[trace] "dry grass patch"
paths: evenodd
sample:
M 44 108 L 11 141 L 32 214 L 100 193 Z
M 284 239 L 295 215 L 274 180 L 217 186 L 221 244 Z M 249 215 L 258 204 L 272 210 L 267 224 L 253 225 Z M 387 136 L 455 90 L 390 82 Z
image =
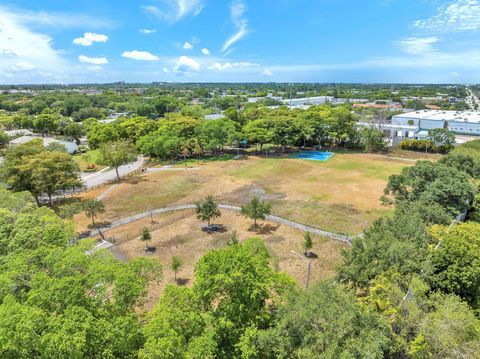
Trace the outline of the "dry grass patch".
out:
M 274 259 L 274 264 L 278 269 L 291 275 L 301 285 L 305 285 L 306 275 L 306 262 L 292 254 L 291 250 L 302 253 L 301 245 L 303 238 L 303 232 L 275 223 L 263 222 L 260 231 L 251 231 L 251 221 L 247 220 L 239 214 L 231 211 L 222 211 L 222 217 L 214 222 L 224 225 L 224 231 L 216 233 L 208 233 L 202 230 L 204 223 L 200 223 L 190 209 L 180 212 L 165 214 L 154 217 L 154 225 L 149 218 L 117 228 L 107 232 L 107 236 L 114 236 L 118 244 L 115 250 L 120 259 L 126 260 L 142 256 L 159 259 L 163 265 L 164 271 L 164 280 L 159 284 L 152 284 L 148 295 L 147 306 L 154 305 L 165 285 L 173 282 L 174 274 L 169 267 L 172 256 L 178 256 L 182 262 L 182 269 L 176 274 L 180 282 L 186 285 L 191 285 L 194 277 L 194 267 L 200 257 L 210 250 L 226 247 L 234 229 L 241 241 L 255 236 L 263 239 Z M 312 258 L 312 282 L 333 277 L 336 269 L 341 260 L 341 250 L 347 248 L 345 244 L 320 237 L 314 237 L 314 246 L 313 251 L 319 258 Z M 144 225 L 152 229 L 152 240 L 148 245 L 156 247 L 156 252 L 147 254 L 144 249 L 145 244 L 140 241 L 139 237 Z
M 203 163 L 197 171 L 167 171 L 146 174 L 132 179 L 107 194 L 104 200 L 107 210 L 101 220 L 111 220 L 152 209 L 181 204 L 191 204 L 211 194 L 220 202 L 238 205 L 244 204 L 255 195 L 273 203 L 273 213 L 303 223 L 317 226 L 323 229 L 357 234 L 364 230 L 371 221 L 389 210 L 380 204 L 379 199 L 390 175 L 398 173 L 405 167 L 413 164 L 413 162 L 390 159 L 386 157 L 347 153 L 337 153 L 328 161 L 322 162 L 285 158 L 267 158 L 251 157 L 245 160 Z

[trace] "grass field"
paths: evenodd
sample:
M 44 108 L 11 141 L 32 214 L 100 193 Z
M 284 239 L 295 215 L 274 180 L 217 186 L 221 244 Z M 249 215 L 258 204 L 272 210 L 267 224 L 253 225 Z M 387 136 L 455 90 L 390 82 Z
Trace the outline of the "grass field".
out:
M 243 205 L 255 195 L 272 203 L 272 212 L 287 218 L 328 230 L 350 234 L 359 234 L 376 218 L 390 210 L 380 204 L 379 199 L 390 175 L 398 173 L 406 166 L 412 165 L 413 161 L 402 161 L 380 156 L 350 153 L 338 153 L 326 162 L 321 162 L 287 158 L 268 158 L 252 157 L 240 160 L 214 161 L 189 164 L 197 170 L 183 171 L 166 171 L 147 174 L 130 180 L 122 184 L 108 194 L 104 200 L 107 210 L 103 217 L 110 220 L 151 209 L 178 204 L 193 203 L 212 193 L 218 202 L 239 205 Z

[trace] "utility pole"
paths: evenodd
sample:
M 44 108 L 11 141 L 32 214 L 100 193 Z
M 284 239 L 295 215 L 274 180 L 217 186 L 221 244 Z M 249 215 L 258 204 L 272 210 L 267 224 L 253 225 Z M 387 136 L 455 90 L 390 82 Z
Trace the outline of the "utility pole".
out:
M 292 250 L 291 253 L 299 257 L 304 260 L 308 263 L 307 266 L 306 286 L 306 289 L 310 288 L 309 287 L 310 278 L 311 268 L 311 261 L 307 259 L 303 256 L 296 252 Z

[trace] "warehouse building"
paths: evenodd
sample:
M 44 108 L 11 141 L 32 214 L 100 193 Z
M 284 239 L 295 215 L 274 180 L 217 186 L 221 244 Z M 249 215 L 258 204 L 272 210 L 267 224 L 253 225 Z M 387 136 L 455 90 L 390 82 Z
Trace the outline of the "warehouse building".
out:
M 418 132 L 441 128 L 445 128 L 457 134 L 472 135 L 480 135 L 480 112 L 472 111 L 450 111 L 428 110 L 423 110 L 397 115 L 392 117 L 392 124 L 402 126 L 413 126 L 418 127 Z

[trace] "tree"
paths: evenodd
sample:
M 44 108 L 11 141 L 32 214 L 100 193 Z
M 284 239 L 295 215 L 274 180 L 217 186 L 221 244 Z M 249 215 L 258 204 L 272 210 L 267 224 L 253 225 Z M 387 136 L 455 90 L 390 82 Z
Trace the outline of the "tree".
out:
M 59 152 L 68 153 L 66 146 L 59 142 L 50 142 L 45 148 L 46 151 L 55 152 Z
M 72 122 L 67 125 L 63 130 L 63 134 L 67 137 L 75 141 L 76 141 L 77 145 L 81 144 L 80 143 L 80 138 L 85 135 L 85 131 L 83 126 L 82 125 L 78 123 Z
M 91 218 L 92 222 L 92 223 L 95 227 L 95 219 L 98 215 L 103 213 L 105 212 L 105 208 L 104 204 L 101 200 L 93 199 L 89 199 L 84 202 L 83 207 L 86 215 Z
M 70 189 L 81 185 L 78 175 L 79 171 L 78 165 L 68 153 L 45 151 L 26 159 L 24 164 L 20 166 L 23 172 L 30 173 L 31 183 L 35 193 L 44 193 L 48 196 L 50 205 L 53 205 L 52 201 L 52 197 L 57 191 Z
M 254 220 L 254 227 L 257 228 L 257 220 L 265 220 L 266 216 L 270 214 L 271 208 L 270 204 L 260 200 L 257 196 L 254 196 L 251 201 L 241 208 L 241 212 L 244 216 Z
M 9 136 L 4 132 L 0 130 L 0 146 L 3 146 L 7 144 L 9 140 Z
M 103 144 L 114 141 L 117 141 L 119 138 L 119 132 L 116 123 L 107 124 L 99 123 L 93 119 L 89 119 L 83 123 L 86 129 L 87 137 L 90 148 L 95 149 L 99 148 Z
M 260 152 L 262 149 L 263 145 L 268 143 L 272 141 L 273 137 L 273 133 L 267 121 L 262 119 L 252 121 L 248 122 L 244 128 L 244 132 L 249 142 L 255 144 L 260 144 Z
M 480 309 L 480 223 L 468 222 L 451 227 L 450 230 L 446 227 L 436 227 L 432 228 L 431 232 L 434 238 L 441 243 L 440 247 L 433 253 L 430 266 L 427 272 L 427 279 L 433 290 L 440 290 L 444 292 L 458 295 L 469 303 L 474 309 Z
M 429 139 L 437 145 L 445 146 L 447 148 L 452 148 L 452 147 L 455 142 L 455 134 L 450 131 L 447 129 L 442 128 L 439 128 L 429 131 L 428 138 Z
M 272 269 L 271 258 L 263 241 L 257 238 L 251 238 L 238 245 L 230 246 L 217 250 L 210 251 L 199 260 L 195 267 L 195 277 L 193 290 L 204 308 L 212 318 L 211 323 L 214 329 L 216 345 L 216 355 L 212 357 L 224 358 L 240 357 L 238 344 L 247 329 L 251 327 L 263 328 L 271 323 L 273 313 L 278 306 L 281 295 L 288 288 L 292 288 L 293 281 L 288 277 Z
M 25 144 L 9 148 L 4 153 L 5 158 L 0 170 L 0 177 L 9 187 L 13 191 L 18 192 L 29 191 L 34 197 L 38 205 L 39 203 L 39 198 L 40 194 L 34 186 L 33 183 L 30 168 L 24 166 L 31 156 L 32 157 L 44 151 L 43 143 L 41 139 L 35 139 Z
M 140 239 L 141 241 L 145 242 L 145 250 L 147 251 L 149 250 L 148 241 L 150 241 L 152 237 L 151 234 L 150 230 L 146 227 L 144 227 L 142 231 L 142 233 Z
M 44 136 L 47 134 L 55 132 L 58 128 L 58 127 L 60 120 L 60 116 L 55 114 L 41 114 L 37 116 L 36 116 L 33 121 L 33 128 Z
M 204 202 L 198 202 L 196 205 L 196 209 L 197 219 L 203 221 L 207 221 L 208 228 L 210 228 L 211 220 L 215 219 L 221 216 L 221 213 L 218 207 L 213 198 L 214 197 L 210 195 L 205 198 Z
M 120 176 L 118 170 L 120 166 L 133 162 L 136 158 L 136 150 L 134 146 L 129 142 L 124 140 L 119 141 L 106 143 L 100 146 L 100 161 L 106 165 L 113 167 L 116 171 L 117 179 L 120 180 Z
M 210 352 L 214 350 L 216 343 L 212 340 L 207 341 L 201 340 L 204 335 L 209 317 L 202 313 L 201 303 L 191 288 L 167 285 L 159 301 L 150 315 L 144 329 L 145 339 L 145 343 L 139 354 L 139 359 L 162 358 L 172 359 L 203 358 L 213 358 L 212 352 L 210 355 L 191 356 L 189 355 L 201 341 L 201 345 Z
M 174 279 L 175 283 L 177 279 L 176 274 L 177 276 L 177 271 L 181 269 L 182 264 L 179 257 L 175 256 L 174 255 L 171 259 L 171 270 L 174 271 Z
M 307 291 L 295 290 L 287 294 L 285 303 L 279 308 L 277 320 L 270 329 L 259 331 L 256 342 L 260 353 L 259 358 L 365 358 L 384 358 L 392 346 L 388 327 L 379 315 L 368 309 L 363 309 L 358 303 L 353 293 L 344 290 L 341 286 L 330 283 L 322 283 L 312 287 Z
M 433 163 L 429 161 L 418 161 L 415 166 L 404 168 L 400 175 L 394 175 L 390 176 L 389 181 L 384 191 L 384 197 L 381 199 L 386 203 L 401 202 L 403 201 L 412 202 L 420 200 L 426 203 L 436 203 L 446 209 L 448 213 L 455 216 L 469 209 L 469 201 L 472 200 L 476 190 L 472 185 L 468 176 L 465 172 L 453 167 L 449 167 L 443 164 Z
M 365 231 L 364 236 L 356 238 L 352 243 L 351 249 L 342 253 L 344 261 L 337 274 L 339 281 L 350 285 L 355 288 L 367 288 L 372 280 L 379 275 L 389 270 L 397 271 L 403 277 L 410 278 L 420 272 L 428 255 L 431 245 L 436 242 L 429 236 L 428 227 L 434 224 L 449 225 L 453 219 L 440 205 L 433 203 L 411 202 L 399 204 L 395 210 L 393 217 L 384 217 L 377 220 Z
M 304 233 L 303 250 L 304 248 L 305 257 L 313 247 L 313 243 L 312 238 L 310 232 L 308 232 L 308 231 Z
M 386 147 L 385 136 L 384 132 L 376 128 L 372 127 L 363 127 L 360 131 L 360 144 L 362 145 L 366 152 L 377 152 L 385 150 Z
M 476 358 L 480 357 L 480 320 L 476 318 L 474 312 L 469 308 L 467 304 L 454 295 L 434 295 L 431 300 L 434 309 L 426 315 L 421 321 L 419 331 L 417 335 L 410 345 L 409 356 L 414 359 L 435 358 L 455 359 L 456 358 Z

